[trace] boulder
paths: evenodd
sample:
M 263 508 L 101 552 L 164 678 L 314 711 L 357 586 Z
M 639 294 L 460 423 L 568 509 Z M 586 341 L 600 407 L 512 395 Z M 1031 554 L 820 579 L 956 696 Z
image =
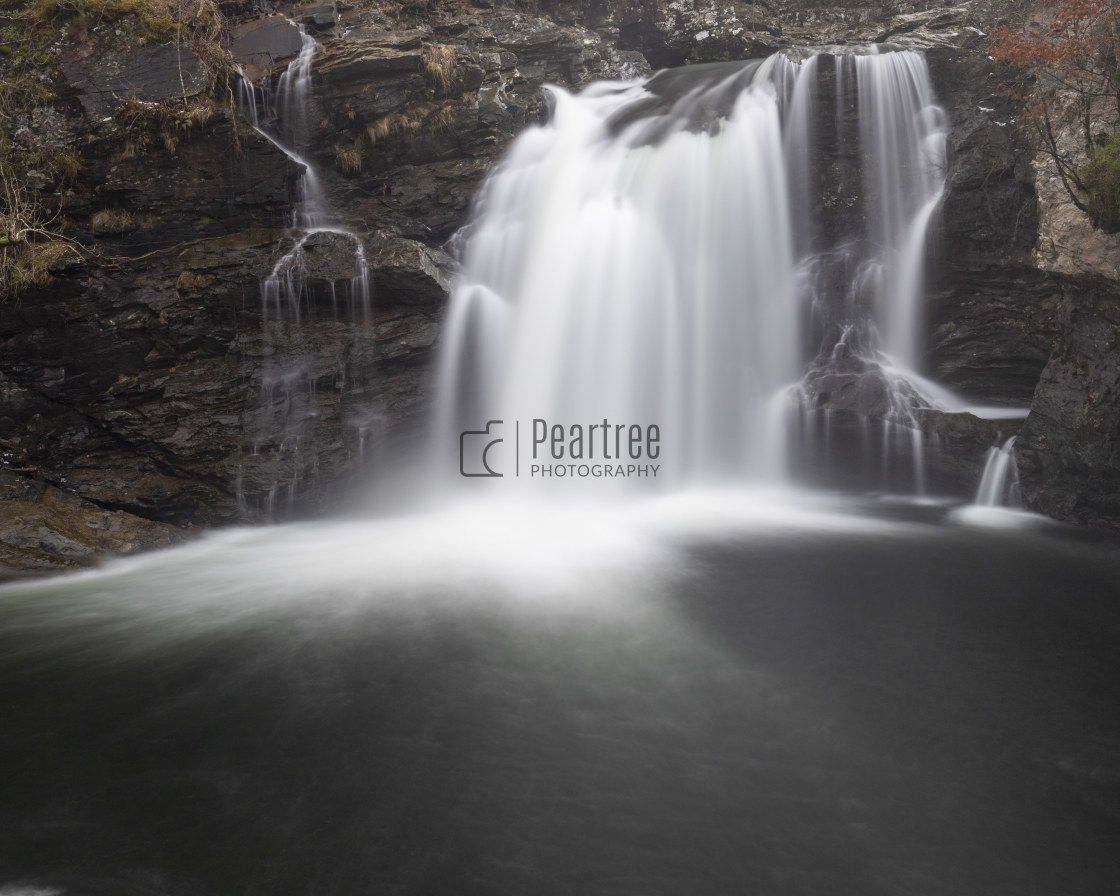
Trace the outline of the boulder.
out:
M 407 306 L 418 306 L 434 309 L 443 308 L 452 287 L 454 263 L 445 253 L 415 240 L 379 234 L 369 257 L 374 270 L 374 286 L 376 295 L 391 296 L 394 305 Z
M 229 51 L 248 79 L 255 82 L 273 70 L 277 64 L 298 54 L 303 44 L 298 28 L 289 20 L 281 16 L 270 16 L 265 18 L 247 22 L 232 28 L 228 36 Z

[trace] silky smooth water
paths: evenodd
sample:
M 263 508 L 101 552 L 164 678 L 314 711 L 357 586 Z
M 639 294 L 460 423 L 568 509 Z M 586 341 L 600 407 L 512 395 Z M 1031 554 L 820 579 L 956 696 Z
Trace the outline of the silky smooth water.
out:
M 989 450 L 975 500 L 976 505 L 986 506 L 1018 505 L 1018 475 L 1013 453 L 1015 437 L 1011 437 L 1001 446 Z
M 620 894 L 1105 894 L 1120 888 L 1120 671 L 1114 656 L 1120 629 L 1120 555 L 1055 528 L 980 528 L 940 507 L 747 493 L 678 496 L 599 516 L 469 504 L 414 518 L 233 531 L 75 576 L 0 589 L 0 769 L 0 893 L 161 894 L 251 893 Z
M 761 62 L 712 64 L 661 72 L 645 82 L 595 84 L 575 96 L 553 87 L 551 120 L 518 137 L 483 190 L 469 224 L 458 239 L 464 269 L 450 304 L 441 344 L 434 465 L 452 476 L 437 483 L 444 491 L 454 483 L 457 434 L 495 420 L 656 422 L 664 433 L 665 457 L 660 486 L 788 479 L 791 458 L 804 453 L 795 408 L 817 426 L 830 426 L 801 380 L 866 373 L 885 394 L 881 407 L 864 411 L 888 442 L 875 461 L 886 469 L 900 444 L 914 491 L 923 492 L 925 440 L 913 411 L 919 408 L 958 409 L 962 402 L 923 379 L 925 256 L 945 184 L 947 116 L 935 101 L 924 57 L 914 51 L 882 52 L 875 48 L 836 55 L 836 111 L 818 101 L 819 58 L 775 55 Z M 821 119 L 831 123 L 837 140 L 851 141 L 856 176 L 844 181 L 818 135 Z M 821 204 L 852 206 L 825 234 L 812 214 Z M 856 126 L 843 135 L 845 103 L 853 105 Z

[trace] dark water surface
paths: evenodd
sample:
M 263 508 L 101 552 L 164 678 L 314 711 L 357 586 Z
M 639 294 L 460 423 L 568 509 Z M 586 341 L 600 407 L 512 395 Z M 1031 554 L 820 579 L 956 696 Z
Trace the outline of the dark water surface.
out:
M 820 525 L 669 527 L 631 537 L 556 529 L 536 556 L 525 541 L 474 561 L 455 554 L 464 526 L 398 543 L 376 526 L 357 535 L 343 527 L 242 534 L 76 578 L 0 590 L 0 893 L 137 894 L 842 894 L 1120 894 L 1120 556 L 1114 548 L 1044 531 L 984 529 L 941 521 L 837 516 Z

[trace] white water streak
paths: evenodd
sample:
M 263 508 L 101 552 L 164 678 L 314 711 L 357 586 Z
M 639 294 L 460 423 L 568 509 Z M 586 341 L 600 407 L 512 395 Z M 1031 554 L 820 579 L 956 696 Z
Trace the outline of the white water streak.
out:
M 1013 505 L 1013 493 L 1018 483 L 1018 475 L 1014 455 L 1012 450 L 1016 437 L 1011 437 L 1001 447 L 989 449 L 983 473 L 974 503 L 977 505 L 990 507 L 1009 506 Z

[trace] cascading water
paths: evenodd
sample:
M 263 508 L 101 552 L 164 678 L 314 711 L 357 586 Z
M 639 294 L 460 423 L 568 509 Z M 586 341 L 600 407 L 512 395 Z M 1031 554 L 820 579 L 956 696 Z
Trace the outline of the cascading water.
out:
M 321 414 L 317 383 L 328 380 L 334 389 L 356 386 L 358 378 L 345 362 L 346 348 L 309 338 L 303 318 L 317 304 L 329 306 L 329 313 L 337 322 L 349 324 L 349 339 L 370 316 L 372 304 L 372 276 L 361 237 L 348 228 L 328 202 L 319 173 L 306 151 L 314 138 L 310 117 L 313 113 L 311 83 L 312 65 L 320 46 L 300 25 L 301 49 L 272 88 L 267 82 L 258 87 L 243 77 L 239 85 L 239 111 L 249 124 L 301 168 L 291 220 L 291 242 L 260 285 L 267 357 L 261 373 L 261 400 L 252 429 L 268 438 L 270 445 L 253 444 L 248 456 L 256 460 L 269 453 L 271 481 L 262 505 L 267 515 L 292 509 L 302 487 L 314 488 L 318 456 L 313 449 L 314 427 Z M 316 270 L 310 255 L 328 258 L 326 275 Z M 365 433 L 364 426 L 355 423 L 360 463 Z
M 991 448 L 988 453 L 980 484 L 974 501 L 975 505 L 989 507 L 1018 506 L 1018 476 L 1017 467 L 1012 449 L 1017 437 L 1011 437 L 1002 446 Z
M 926 441 L 914 411 L 923 408 L 965 410 L 960 401 L 921 377 L 924 275 L 929 229 L 944 192 L 946 120 L 933 95 L 924 58 L 917 52 L 878 53 L 872 52 L 835 55 L 835 144 L 859 146 L 848 172 L 843 171 L 828 185 L 824 204 L 850 208 L 848 214 L 834 212 L 833 230 L 801 261 L 811 298 L 811 332 L 817 334 L 820 348 L 799 388 L 801 446 L 794 447 L 809 478 L 830 483 L 839 479 L 872 488 L 910 490 L 920 494 L 926 491 Z
M 873 322 L 880 335 L 878 349 L 904 371 L 919 371 L 921 364 L 921 332 L 924 264 L 929 223 L 942 198 L 946 172 L 944 113 L 935 103 L 925 62 L 920 54 L 911 52 L 882 55 L 840 57 L 841 63 L 850 60 L 857 72 L 864 182 L 869 226 L 867 236 L 875 249 L 866 263 L 872 270 Z
M 598 84 L 577 98 L 555 89 L 553 121 L 522 136 L 484 192 L 464 250 L 465 278 L 453 298 L 446 330 L 440 408 L 444 438 L 483 416 L 575 422 L 609 420 L 660 424 L 677 477 L 720 477 L 765 471 L 780 463 L 765 409 L 777 390 L 797 376 L 797 310 L 779 107 L 772 86 L 747 87 L 760 80 L 755 66 L 664 73 L 645 85 Z M 720 113 L 697 118 L 697 109 Z
M 553 88 L 553 119 L 521 136 L 484 190 L 462 243 L 464 275 L 452 301 L 444 338 L 437 443 L 441 451 L 455 445 L 457 433 L 493 420 L 657 422 L 663 434 L 664 478 L 678 482 L 776 480 L 830 432 L 839 416 L 855 411 L 867 441 L 869 420 L 883 432 L 879 463 L 886 479 L 896 439 L 902 441 L 910 487 L 924 489 L 923 440 L 913 410 L 938 405 L 940 397 L 917 375 L 927 232 L 944 190 L 946 118 L 934 101 L 925 62 L 918 52 L 837 55 L 835 131 L 845 127 L 845 104 L 857 106 L 860 184 L 835 175 L 821 158 L 813 124 L 825 109 L 818 98 L 819 58 L 776 55 L 761 63 L 700 66 L 660 73 L 645 83 L 595 85 L 576 97 Z M 811 216 L 829 202 L 854 209 L 826 234 Z

